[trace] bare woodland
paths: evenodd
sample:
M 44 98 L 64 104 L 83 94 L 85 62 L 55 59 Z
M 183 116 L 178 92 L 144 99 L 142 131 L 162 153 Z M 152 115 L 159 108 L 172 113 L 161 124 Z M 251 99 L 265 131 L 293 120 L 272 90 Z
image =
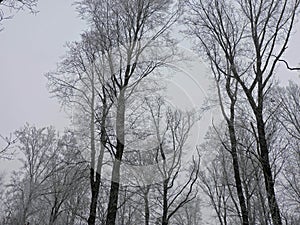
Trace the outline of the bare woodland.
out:
M 45 74 L 49 91 L 69 114 L 72 126 L 59 133 L 53 126 L 41 128 L 26 124 L 10 137 L 0 137 L 5 146 L 0 151 L 0 160 L 11 160 L 18 154 L 21 167 L 11 174 L 7 182 L 0 178 L 0 224 L 7 225 L 77 225 L 81 224 L 98 225 L 192 225 L 209 224 L 232 225 L 300 225 L 300 85 L 291 81 L 285 86 L 281 84 L 276 74 L 279 65 L 298 74 L 299 68 L 293 68 L 283 59 L 298 19 L 300 0 L 183 0 L 77 0 L 74 6 L 82 20 L 86 21 L 88 27 L 81 35 L 80 41 L 68 42 L 66 52 L 55 68 Z M 223 117 L 220 121 L 211 120 L 204 139 L 195 146 L 190 146 L 189 139 L 202 116 L 204 110 L 181 110 L 168 103 L 163 93 L 166 86 L 160 81 L 170 64 L 185 60 L 178 47 L 180 34 L 188 39 L 194 52 L 209 65 L 212 84 L 211 92 L 203 108 L 207 110 L 218 109 Z M 0 23 L 11 17 L 12 12 L 22 10 L 36 11 L 37 1 L 26 1 L 0 0 Z M 186 161 L 186 155 L 192 156 Z

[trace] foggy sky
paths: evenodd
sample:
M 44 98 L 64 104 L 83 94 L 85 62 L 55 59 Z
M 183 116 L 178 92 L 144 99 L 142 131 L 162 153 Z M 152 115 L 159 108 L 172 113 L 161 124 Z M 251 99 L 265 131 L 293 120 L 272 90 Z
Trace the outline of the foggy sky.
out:
M 67 41 L 78 40 L 80 32 L 84 29 L 84 23 L 78 18 L 74 8 L 71 6 L 72 0 L 40 0 L 38 7 L 39 13 L 36 15 L 29 14 L 29 12 L 19 12 L 12 19 L 3 22 L 4 29 L 0 34 L 0 134 L 7 135 L 22 126 L 27 122 L 40 126 L 54 125 L 60 129 L 68 124 L 64 113 L 60 111 L 60 107 L 55 98 L 50 100 L 46 85 L 45 73 L 55 69 L 56 65 L 60 58 L 65 52 L 64 46 Z
M 56 99 L 50 99 L 46 86 L 46 82 L 45 73 L 54 70 L 60 58 L 65 52 L 64 44 L 68 41 L 79 40 L 80 33 L 84 28 L 84 24 L 78 17 L 72 4 L 73 0 L 40 0 L 38 6 L 39 13 L 36 15 L 32 15 L 27 12 L 20 12 L 15 15 L 13 19 L 3 22 L 4 30 L 0 32 L 0 134 L 5 136 L 17 129 L 21 127 L 27 122 L 39 126 L 45 126 L 52 125 L 61 130 L 69 123 L 65 114 L 61 111 Z M 298 22 L 295 31 L 299 31 L 292 38 L 287 53 L 284 57 L 293 66 L 299 65 L 300 59 L 300 25 Z M 278 73 L 284 82 L 292 78 L 299 83 L 299 72 L 289 72 L 283 68 Z

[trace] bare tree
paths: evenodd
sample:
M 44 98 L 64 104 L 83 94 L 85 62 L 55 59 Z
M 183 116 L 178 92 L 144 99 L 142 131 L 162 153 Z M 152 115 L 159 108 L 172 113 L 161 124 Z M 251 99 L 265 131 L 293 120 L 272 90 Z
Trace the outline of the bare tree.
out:
M 115 224 L 117 209 L 120 184 L 120 167 L 123 156 L 125 144 L 125 122 L 126 100 L 130 94 L 143 78 L 149 74 L 166 60 L 166 56 L 161 57 L 157 52 L 153 51 L 153 47 L 158 44 L 166 43 L 160 38 L 174 22 L 177 18 L 178 10 L 171 12 L 170 7 L 173 7 L 173 1 L 150 1 L 146 0 L 126 1 L 113 1 L 109 0 L 103 1 L 78 1 L 78 9 L 84 19 L 90 23 L 95 35 L 95 45 L 98 51 L 106 61 L 107 74 L 108 80 L 103 84 L 114 103 L 116 112 L 115 123 L 116 140 L 113 163 L 110 194 L 108 206 L 106 224 L 112 225 Z M 95 224 L 91 219 L 90 224 Z M 148 53 L 145 58 L 146 51 Z
M 300 91 L 300 86 L 295 83 L 290 81 L 288 86 L 284 88 L 278 88 L 278 92 L 277 94 L 280 100 L 278 104 L 279 104 L 280 114 L 280 121 L 289 135 L 297 140 L 300 140 L 300 128 L 299 109 L 300 105 L 299 101 Z M 277 97 L 276 95 L 273 97 Z
M 43 199 L 41 199 L 41 204 L 48 207 L 47 208 L 49 219 L 48 225 L 53 225 L 60 224 L 65 222 L 64 217 L 67 213 L 72 210 L 74 206 L 69 206 L 65 203 L 68 201 L 78 192 L 80 193 L 82 188 L 85 188 L 88 182 L 87 176 L 86 169 L 88 165 L 86 161 L 82 158 L 81 153 L 76 142 L 76 138 L 72 132 L 69 132 L 64 134 L 57 144 L 59 148 L 59 152 L 57 152 L 57 158 L 50 163 L 49 167 L 54 168 L 58 166 L 59 168 L 54 170 L 53 174 L 47 180 L 43 193 Z
M 24 9 L 28 9 L 31 13 L 35 13 L 38 0 L 0 0 L 0 24 L 3 20 L 12 18 L 11 11 L 15 10 L 16 11 L 22 10 Z M 1 31 L 1 27 L 0 29 Z
M 201 199 L 198 197 L 188 203 L 180 209 L 176 215 L 174 215 L 174 218 L 172 224 L 176 225 L 180 225 L 184 224 L 189 225 L 194 225 L 203 224 L 201 212 Z
M 0 159 L 11 159 L 11 158 L 13 155 L 13 151 L 11 151 L 13 147 L 17 140 L 17 137 L 13 137 L 13 135 L 10 135 L 10 137 L 5 137 L 0 134 L 0 139 L 4 142 L 4 146 L 0 151 Z
M 157 172 L 162 180 L 161 184 L 157 187 L 161 197 L 159 203 L 162 207 L 161 222 L 162 225 L 166 225 L 170 224 L 175 214 L 187 204 L 197 197 L 197 193 L 194 189 L 195 184 L 198 177 L 199 167 L 199 159 L 197 154 L 193 157 L 197 157 L 197 159 L 193 158 L 189 168 L 183 165 L 183 154 L 194 154 L 190 152 L 185 145 L 191 132 L 191 128 L 197 120 L 195 115 L 191 112 L 184 113 L 178 110 L 172 110 L 171 108 L 167 107 L 162 98 L 158 98 L 151 102 L 150 99 L 146 99 L 146 105 L 148 106 L 152 119 L 153 127 L 157 145 L 155 159 L 157 166 Z M 188 178 L 186 179 L 182 178 L 183 176 Z
M 157 67 L 162 64 L 171 54 L 159 56 L 157 45 L 168 45 L 170 39 L 161 39 L 162 34 L 167 35 L 167 31 L 177 18 L 178 11 L 175 6 L 175 11 L 168 15 L 169 7 L 173 7 L 173 1 L 137 1 L 133 2 L 125 1 L 94 1 L 78 1 L 77 6 L 80 14 L 91 26 L 91 30 L 84 42 L 88 39 L 89 48 L 84 49 L 80 48 L 76 54 L 80 57 L 66 61 L 67 69 L 62 73 L 66 75 L 69 73 L 77 74 L 79 78 L 72 81 L 61 79 L 50 79 L 54 80 L 55 90 L 64 95 L 64 90 L 75 90 L 83 99 L 88 102 L 88 107 L 82 107 L 90 109 L 91 153 L 91 178 L 92 172 L 100 184 L 100 179 L 97 178 L 102 173 L 98 171 L 94 174 L 93 169 L 96 168 L 94 152 L 95 144 L 94 132 L 92 132 L 95 120 L 99 122 L 103 129 L 107 127 L 101 118 L 97 119 L 93 112 L 99 107 L 104 106 L 104 97 L 106 96 L 113 105 L 115 112 L 115 135 L 109 143 L 110 149 L 114 159 L 112 176 L 111 191 L 108 207 L 107 224 L 113 224 L 116 217 L 119 187 L 119 180 L 120 164 L 124 150 L 124 127 L 125 101 L 142 79 L 149 74 Z M 96 201 L 92 200 L 91 207 L 90 224 L 95 224 L 95 217 Z M 92 199 L 97 199 L 96 191 L 92 191 L 93 195 Z M 104 137 L 100 140 L 104 140 L 105 132 L 98 132 Z M 78 87 L 76 80 L 84 84 Z M 90 83 L 92 79 L 97 79 L 96 83 Z M 99 185 L 96 185 L 93 190 L 99 189 Z M 70 103 L 73 99 L 67 99 Z M 105 115 L 105 113 L 99 113 L 99 115 Z M 77 103 L 82 104 L 79 99 Z M 67 91 L 67 95 L 72 96 Z M 101 162 L 97 164 L 101 167 Z M 84 64 L 81 62 L 84 58 Z
M 235 184 L 239 201 L 240 211 L 241 209 L 242 224 L 249 224 L 249 215 L 244 194 L 242 183 L 240 167 L 239 163 L 238 154 L 238 139 L 236 131 L 236 106 L 238 99 L 239 88 L 237 81 L 232 79 L 230 74 L 231 72 L 229 67 L 225 68 L 227 74 L 224 80 L 220 71 L 215 68 L 219 65 L 211 64 L 211 67 L 214 74 L 214 79 L 216 84 L 219 102 L 222 114 L 227 124 L 227 128 L 229 132 L 230 146 L 219 136 L 219 138 L 223 146 L 230 154 L 232 158 L 232 162 L 234 174 Z M 216 130 L 217 134 L 219 132 Z M 228 102 L 228 104 L 225 103 Z
M 16 224 L 24 225 L 26 222 L 44 224 L 61 224 L 64 219 L 65 211 L 71 211 L 66 202 L 70 200 L 72 195 L 75 195 L 88 179 L 85 179 L 86 163 L 82 158 L 73 135 L 66 133 L 60 138 L 52 127 L 40 129 L 26 125 L 24 128 L 17 131 L 19 138 L 18 145 L 19 149 L 22 154 L 21 160 L 22 166 L 20 170 L 13 173 L 11 180 L 7 187 L 7 196 L 4 202 L 5 206 L 6 216 L 4 224 Z
M 255 117 L 256 127 L 255 126 L 259 149 L 259 159 L 262 167 L 270 212 L 271 212 L 272 220 L 275 225 L 281 225 L 282 221 L 274 187 L 275 183 L 271 168 L 269 155 L 270 149 L 266 134 L 266 119 L 264 116 L 265 104 L 264 106 L 266 96 L 270 87 L 270 82 L 274 74 L 275 68 L 287 47 L 294 23 L 299 4 L 299 1 L 280 1 L 276 0 L 268 1 L 234 1 L 229 3 L 224 1 L 197 1 L 188 1 L 193 16 L 189 17 L 188 22 L 191 34 L 197 37 L 200 42 L 210 61 L 219 66 L 215 67 L 225 76 L 228 76 L 226 69 L 229 62 L 231 72 L 230 76 L 236 80 L 241 87 L 245 95 Z
M 299 184 L 300 164 L 300 145 L 299 147 L 300 139 L 300 114 L 299 110 L 300 104 L 300 87 L 296 83 L 290 82 L 288 86 L 284 87 L 278 87 L 274 96 L 274 98 L 278 99 L 279 101 L 274 102 L 279 112 L 277 115 L 277 119 L 282 126 L 285 132 L 282 132 L 281 135 L 286 139 L 287 147 L 290 150 L 285 152 L 284 157 L 285 164 L 283 166 L 283 177 L 280 181 L 282 185 L 282 190 L 284 193 L 284 200 L 286 208 L 285 219 L 287 222 L 293 224 L 293 220 L 296 224 L 297 218 L 299 222 L 300 215 L 298 213 L 300 205 L 300 188 Z M 293 210 L 296 213 L 292 213 Z
M 128 127 L 126 128 L 127 140 L 127 147 L 125 151 L 122 168 L 122 180 L 127 182 L 126 189 L 127 193 L 137 193 L 132 195 L 128 194 L 128 198 L 126 203 L 119 203 L 120 210 L 118 224 L 124 224 L 131 219 L 131 223 L 143 223 L 146 225 L 154 223 L 165 224 L 173 224 L 179 218 L 175 216 L 196 199 L 197 191 L 194 187 L 196 183 L 199 163 L 197 154 L 195 161 L 184 159 L 191 154 L 190 159 L 192 159 L 193 150 L 188 148 L 188 138 L 192 127 L 196 120 L 196 115 L 169 108 L 162 98 L 151 92 L 151 94 L 139 93 L 134 100 L 136 107 L 130 107 L 133 113 L 128 113 L 127 120 Z M 144 204 L 144 210 L 141 212 L 140 205 L 141 200 Z M 124 198 L 123 188 L 119 194 Z M 141 98 L 141 102 L 137 101 Z M 144 217 L 144 221 L 140 219 Z
M 23 168 L 19 173 L 15 173 L 12 178 L 11 185 L 12 195 L 18 196 L 17 199 L 12 200 L 20 206 L 14 208 L 12 214 L 15 218 L 15 224 L 25 224 L 28 219 L 34 215 L 38 207 L 36 202 L 33 201 L 41 195 L 41 191 L 44 186 L 46 179 L 50 177 L 53 172 L 48 166 L 54 155 L 55 149 L 53 146 L 53 142 L 55 138 L 54 130 L 50 128 L 38 129 L 27 125 L 22 129 L 21 129 L 16 132 L 19 138 L 19 143 L 18 147 L 20 151 L 25 156 L 21 160 Z
M 238 201 L 238 196 L 235 183 L 236 183 L 232 159 L 231 149 L 227 147 L 231 144 L 229 134 L 226 122 L 225 123 L 215 126 L 208 131 L 206 141 L 198 148 L 201 149 L 203 161 L 202 169 L 199 175 L 199 180 L 198 184 L 209 201 L 216 214 L 218 220 L 220 224 L 242 224 L 242 219 L 240 213 L 240 209 Z M 238 160 L 241 165 L 240 156 L 239 155 Z M 242 174 L 242 170 L 238 172 Z
M 106 122 L 109 108 L 111 107 L 111 102 L 108 98 L 104 86 L 105 82 L 105 73 L 104 66 L 102 62 L 102 58 L 94 41 L 95 36 L 91 32 L 87 32 L 82 35 L 82 42 L 76 42 L 68 45 L 69 50 L 66 56 L 60 64 L 56 72 L 49 73 L 46 75 L 49 81 L 49 87 L 51 92 L 66 106 L 71 107 L 74 126 L 75 122 L 74 120 L 76 113 L 87 118 L 87 122 L 81 122 L 80 127 L 88 127 L 88 129 L 81 130 L 77 128 L 79 132 L 83 133 L 87 130 L 87 138 L 89 142 L 90 156 L 90 176 L 91 198 L 89 221 L 95 224 L 96 212 L 101 176 L 102 166 L 107 139 L 106 135 L 107 129 Z M 100 142 L 100 152 L 96 149 Z M 101 138 L 97 138 L 99 132 Z

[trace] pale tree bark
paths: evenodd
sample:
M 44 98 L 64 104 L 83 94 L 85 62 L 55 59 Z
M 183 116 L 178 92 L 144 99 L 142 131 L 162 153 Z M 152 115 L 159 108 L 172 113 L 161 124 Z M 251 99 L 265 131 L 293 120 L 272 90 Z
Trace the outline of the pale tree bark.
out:
M 66 104 L 77 103 L 85 112 L 97 109 L 90 106 L 94 104 L 100 106 L 104 105 L 98 100 L 104 95 L 100 92 L 103 88 L 107 94 L 107 98 L 113 105 L 115 125 L 115 136 L 108 141 L 112 158 L 112 167 L 111 184 L 106 223 L 110 225 L 115 224 L 118 206 L 118 198 L 120 187 L 119 181 L 120 177 L 120 169 L 126 142 L 124 133 L 125 125 L 126 99 L 130 96 L 142 79 L 151 73 L 159 66 L 161 66 L 173 55 L 160 52 L 161 48 L 156 48 L 157 43 L 168 47 L 172 44 L 168 35 L 170 26 L 177 20 L 179 13 L 178 6 L 172 0 L 162 1 L 134 0 L 136 1 L 114 1 L 110 0 L 100 1 L 87 0 L 76 3 L 80 16 L 88 22 L 92 30 L 83 34 L 84 43 L 74 43 L 75 47 L 70 48 L 71 57 L 67 58 L 56 74 L 51 75 L 53 90 Z M 100 173 L 91 171 L 91 189 L 93 185 L 95 190 L 92 198 L 90 224 L 94 224 L 96 191 Z M 92 104 L 93 94 L 92 75 L 97 78 L 97 99 Z M 96 159 L 91 153 L 91 168 L 95 169 Z M 91 135 L 91 152 L 94 152 L 94 148 L 92 131 Z M 89 125 L 93 131 L 92 121 Z M 57 75 L 64 75 L 68 78 L 61 77 Z M 95 175 L 96 183 L 92 182 Z M 92 116 L 88 120 L 93 121 Z
M 111 181 L 106 223 L 108 225 L 115 225 L 116 219 L 120 186 L 120 170 L 126 143 L 125 132 L 125 122 L 126 100 L 130 94 L 144 77 L 148 75 L 158 66 L 163 64 L 167 57 L 159 57 L 154 60 L 151 57 L 158 54 L 152 51 L 153 55 L 149 55 L 150 58 L 143 58 L 142 54 L 150 50 L 156 39 L 160 39 L 174 22 L 178 15 L 178 9 L 173 12 L 167 7 L 173 8 L 173 1 L 151 1 L 145 0 L 125 1 L 116 1 L 107 0 L 103 1 L 80 1 L 77 6 L 83 18 L 90 22 L 95 35 L 95 46 L 105 59 L 108 70 L 106 75 L 107 79 L 104 85 L 110 96 L 110 99 L 114 102 L 116 109 L 115 123 L 116 137 L 115 149 L 113 151 L 113 156 Z
M 90 224 L 95 224 L 96 220 L 99 190 L 101 181 L 102 166 L 107 140 L 106 122 L 108 113 L 111 103 L 107 97 L 107 91 L 103 86 L 105 82 L 102 59 L 98 50 L 95 45 L 92 32 L 83 32 L 81 42 L 75 42 L 68 45 L 69 49 L 67 56 L 61 62 L 56 72 L 46 74 L 49 81 L 50 92 L 52 92 L 66 107 L 71 107 L 71 111 L 79 112 L 84 115 L 87 115 L 89 121 L 87 124 L 89 134 L 88 137 L 90 149 L 90 182 L 91 198 L 88 222 Z M 95 138 L 98 131 L 101 134 L 99 139 Z M 100 127 L 100 131 L 96 129 L 96 125 Z M 97 146 L 101 146 L 98 153 Z
M 90 120 L 91 150 L 91 161 L 90 176 L 91 194 L 92 192 L 90 208 L 90 213 L 88 221 L 89 224 L 95 224 L 97 212 L 96 213 L 100 185 L 101 181 L 101 177 L 103 161 L 106 146 L 107 142 L 106 131 L 106 122 L 109 106 L 107 101 L 106 92 L 104 88 L 102 88 L 101 102 L 102 110 L 100 114 L 100 118 L 96 118 L 95 113 L 96 112 L 95 107 L 95 81 L 94 74 L 92 74 L 92 78 L 91 83 L 92 83 L 91 108 Z M 100 152 L 97 158 L 97 163 L 96 160 L 96 155 L 95 132 L 96 134 L 95 127 L 95 123 L 100 124 Z
M 125 96 L 124 90 L 121 90 L 119 96 L 117 109 L 116 122 L 117 143 L 116 148 L 116 152 L 114 161 L 113 165 L 111 185 L 109 200 L 107 218 L 106 223 L 107 225 L 114 224 L 115 224 L 116 217 L 118 205 L 118 200 L 120 184 L 120 168 L 123 155 L 124 151 L 124 147 L 125 133 L 124 129 L 125 123 Z

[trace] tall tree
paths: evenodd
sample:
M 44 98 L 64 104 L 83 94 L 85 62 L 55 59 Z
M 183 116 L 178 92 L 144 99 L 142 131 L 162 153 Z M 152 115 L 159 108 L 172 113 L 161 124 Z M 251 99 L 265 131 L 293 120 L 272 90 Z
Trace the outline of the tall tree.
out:
M 152 92 L 145 98 L 142 93 L 133 100 L 137 101 L 140 97 L 143 101 L 131 110 L 136 114 L 134 115 L 128 114 L 127 121 L 131 125 L 129 129 L 126 129 L 127 136 L 132 136 L 129 140 L 125 152 L 123 161 L 127 166 L 122 167 L 123 175 L 127 182 L 126 189 L 129 194 L 130 186 L 133 192 L 139 193 L 128 200 L 126 206 L 130 205 L 139 212 L 140 205 L 133 202 L 142 200 L 144 204 L 144 211 L 140 213 L 144 216 L 144 221 L 137 218 L 133 221 L 147 225 L 151 224 L 155 222 L 163 225 L 175 223 L 178 215 L 196 199 L 198 193 L 195 187 L 198 176 L 199 166 L 198 156 L 194 156 L 198 159 L 187 162 L 184 155 L 191 155 L 195 152 L 188 145 L 188 140 L 197 119 L 196 115 L 191 112 L 184 112 L 174 109 L 165 102 L 161 96 L 157 96 Z M 122 210 L 122 220 L 118 220 L 118 224 L 123 224 L 125 212 L 124 205 L 126 204 L 121 204 Z M 131 215 L 128 210 L 126 215 Z M 133 213 L 133 217 L 138 213 Z
M 94 41 L 96 37 L 92 32 L 84 32 L 81 41 L 68 44 L 68 52 L 55 72 L 51 72 L 46 75 L 49 81 L 49 90 L 60 100 L 63 105 L 68 107 L 72 112 L 73 127 L 77 125 L 76 129 L 88 143 L 90 151 L 90 179 L 91 199 L 89 220 L 91 224 L 95 223 L 97 204 L 101 179 L 101 174 L 103 161 L 107 139 L 106 135 L 107 129 L 106 123 L 111 103 L 107 96 L 107 92 L 104 86 L 106 81 L 105 65 L 97 46 Z M 80 117 L 80 124 L 76 124 L 75 118 Z M 100 151 L 96 151 L 99 145 Z M 97 139 L 99 133 L 101 138 Z
M 216 65 L 216 69 L 225 76 L 230 76 L 237 81 L 243 91 L 255 117 L 255 127 L 252 125 L 256 132 L 259 148 L 259 158 L 263 173 L 269 207 L 274 225 L 281 225 L 282 221 L 277 199 L 276 200 L 274 174 L 272 173 L 269 153 L 270 149 L 266 132 L 266 118 L 264 117 L 265 105 L 265 99 L 270 87 L 270 82 L 274 76 L 275 68 L 287 47 L 295 21 L 296 16 L 299 6 L 299 1 L 281 1 L 277 0 L 263 1 L 242 1 L 238 0 L 229 2 L 223 1 L 192 1 L 187 1 L 191 11 L 190 16 L 187 23 L 191 34 L 197 37 L 209 60 Z M 231 75 L 226 72 L 227 64 L 229 64 Z
M 247 225 L 249 224 L 249 215 L 244 194 L 242 183 L 239 159 L 238 152 L 238 139 L 236 131 L 236 106 L 238 100 L 239 88 L 237 81 L 232 79 L 230 72 L 231 72 L 229 67 L 225 68 L 227 75 L 224 80 L 220 71 L 216 69 L 217 64 L 211 64 L 211 67 L 214 74 L 214 79 L 216 84 L 219 102 L 221 110 L 223 117 L 227 124 L 227 128 L 229 132 L 230 145 L 228 146 L 221 138 L 221 142 L 223 146 L 230 154 L 232 158 L 232 162 L 234 174 L 235 184 L 236 189 L 237 193 L 241 212 L 242 224 Z M 225 103 L 228 102 L 228 104 Z
M 193 149 L 189 149 L 187 146 L 188 139 L 192 128 L 195 124 L 197 120 L 197 116 L 192 112 L 184 112 L 174 109 L 167 105 L 162 97 L 156 98 L 154 96 L 154 100 L 146 99 L 146 104 L 150 113 L 153 126 L 153 132 L 157 145 L 154 159 L 157 166 L 156 172 L 159 176 L 161 180 L 160 185 L 158 187 L 160 196 L 159 205 L 161 205 L 162 210 L 161 215 L 161 225 L 167 225 L 171 223 L 174 215 L 186 205 L 197 197 L 197 192 L 194 187 L 198 177 L 200 159 L 199 159 L 197 154 L 190 164 L 184 165 L 183 155 L 188 154 L 193 154 Z M 187 179 L 182 178 L 184 175 Z
M 299 183 L 300 167 L 300 102 L 300 89 L 299 85 L 293 82 L 289 82 L 289 84 L 285 87 L 278 87 L 274 96 L 274 97 L 280 101 L 274 101 L 273 103 L 278 112 L 277 119 L 282 126 L 284 131 L 280 134 L 284 139 L 282 142 L 286 144 L 288 151 L 283 152 L 283 160 L 284 162 L 282 176 L 280 182 L 282 185 L 282 192 L 284 192 L 283 199 L 285 203 L 286 208 L 285 219 L 287 223 L 293 224 L 299 223 L 300 217 L 299 213 L 300 201 L 300 187 Z
M 169 39 L 164 40 L 160 37 L 167 35 L 167 31 L 177 18 L 178 14 L 177 8 L 172 13 L 173 1 L 151 1 L 147 0 L 125 1 L 113 1 L 109 0 L 101 1 L 88 0 L 88 1 L 78 1 L 78 9 L 84 19 L 90 23 L 95 36 L 95 45 L 98 51 L 105 60 L 107 69 L 107 81 L 103 84 L 114 104 L 115 110 L 115 126 L 116 140 L 112 170 L 110 194 L 107 212 L 107 217 L 106 224 L 111 225 L 115 224 L 118 205 L 118 200 L 120 185 L 120 168 L 123 156 L 125 145 L 125 122 L 126 100 L 139 82 L 165 61 L 167 56 L 159 56 L 160 52 L 156 46 L 159 42 L 162 47 L 170 45 Z M 95 224 L 91 219 L 90 224 Z

